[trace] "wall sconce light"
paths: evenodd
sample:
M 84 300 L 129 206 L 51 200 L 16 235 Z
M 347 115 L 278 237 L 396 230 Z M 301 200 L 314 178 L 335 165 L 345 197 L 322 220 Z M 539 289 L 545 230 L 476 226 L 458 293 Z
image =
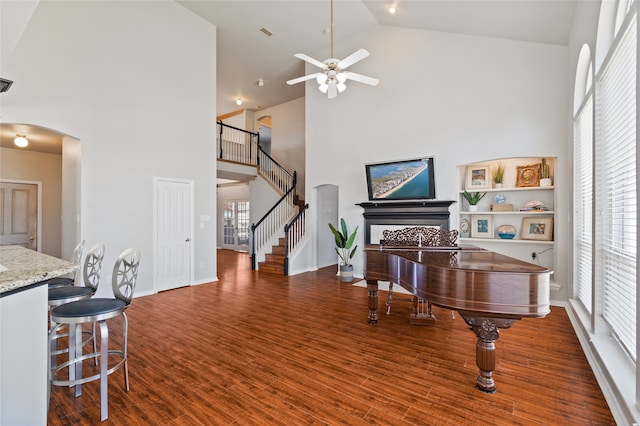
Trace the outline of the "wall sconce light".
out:
M 236 104 L 239 106 L 242 105 L 242 100 L 241 98 L 237 98 L 236 100 Z
M 26 137 L 26 135 L 16 134 L 16 136 L 14 139 L 14 144 L 19 147 L 22 148 L 27 147 L 29 143 Z

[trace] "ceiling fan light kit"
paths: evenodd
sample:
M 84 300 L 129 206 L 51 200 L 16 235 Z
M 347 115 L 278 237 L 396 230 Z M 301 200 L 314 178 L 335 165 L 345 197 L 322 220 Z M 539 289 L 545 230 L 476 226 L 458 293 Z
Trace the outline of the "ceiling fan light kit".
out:
M 318 67 L 322 71 L 287 81 L 287 84 L 292 85 L 315 78 L 319 86 L 319 90 L 324 94 L 328 94 L 329 99 L 335 98 L 338 93 L 342 93 L 346 88 L 346 81 L 351 80 L 373 86 L 377 85 L 379 81 L 378 79 L 347 71 L 346 68 L 363 59 L 370 55 L 366 49 L 360 49 L 342 60 L 333 57 L 333 30 L 334 26 L 333 13 L 333 0 L 331 0 L 331 57 L 323 62 L 310 57 L 307 55 L 300 53 L 294 55 L 295 57 Z

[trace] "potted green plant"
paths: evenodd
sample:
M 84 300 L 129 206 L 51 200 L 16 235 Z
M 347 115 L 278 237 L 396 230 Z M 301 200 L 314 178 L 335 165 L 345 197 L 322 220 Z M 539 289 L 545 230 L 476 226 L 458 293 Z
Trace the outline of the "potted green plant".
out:
M 463 196 L 467 201 L 469 205 L 469 211 L 477 211 L 478 207 L 477 205 L 480 200 L 486 195 L 486 191 L 485 193 L 481 193 L 477 192 L 470 193 L 465 190 L 463 193 Z
M 334 236 L 336 245 L 335 250 L 341 260 L 340 271 L 340 281 L 349 282 L 353 280 L 353 268 L 351 261 L 355 254 L 358 247 L 357 245 L 353 246 L 358 229 L 357 225 L 353 233 L 349 234 L 346 223 L 343 218 L 340 219 L 340 226 L 341 230 L 336 229 L 330 222 L 328 225 Z
M 503 164 L 499 161 L 496 166 L 493 170 L 492 176 L 494 183 L 495 188 L 502 188 L 503 186 L 505 169 Z

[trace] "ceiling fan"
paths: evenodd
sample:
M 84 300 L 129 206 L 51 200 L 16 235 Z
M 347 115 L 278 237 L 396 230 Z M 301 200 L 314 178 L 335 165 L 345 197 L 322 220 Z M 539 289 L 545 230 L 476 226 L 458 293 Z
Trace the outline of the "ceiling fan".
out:
M 323 62 L 310 57 L 307 55 L 300 53 L 295 54 L 294 56 L 320 68 L 320 72 L 314 73 L 287 81 L 287 84 L 291 85 L 316 78 L 319 85 L 319 90 L 323 93 L 327 93 L 330 99 L 334 98 L 346 89 L 345 80 L 351 80 L 374 86 L 378 84 L 379 80 L 374 78 L 345 70 L 350 66 L 370 55 L 366 49 L 360 49 L 345 58 L 341 60 L 334 57 L 333 48 L 334 27 L 333 12 L 333 0 L 331 0 L 331 58 L 327 59 Z

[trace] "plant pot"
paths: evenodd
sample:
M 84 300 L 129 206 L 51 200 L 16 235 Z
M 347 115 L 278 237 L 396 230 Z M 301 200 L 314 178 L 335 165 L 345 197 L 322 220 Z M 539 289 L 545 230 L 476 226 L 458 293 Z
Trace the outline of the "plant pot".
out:
M 340 271 L 340 281 L 343 282 L 349 282 L 353 281 L 353 266 L 351 265 L 340 265 L 339 269 Z
M 503 188 L 503 183 L 495 183 L 494 186 L 494 188 L 499 189 Z
M 469 205 L 469 211 L 472 212 L 477 212 L 478 210 L 478 206 L 476 205 Z
M 540 186 L 543 187 L 547 187 L 552 186 L 552 182 L 551 178 L 542 178 L 544 179 L 540 179 Z

